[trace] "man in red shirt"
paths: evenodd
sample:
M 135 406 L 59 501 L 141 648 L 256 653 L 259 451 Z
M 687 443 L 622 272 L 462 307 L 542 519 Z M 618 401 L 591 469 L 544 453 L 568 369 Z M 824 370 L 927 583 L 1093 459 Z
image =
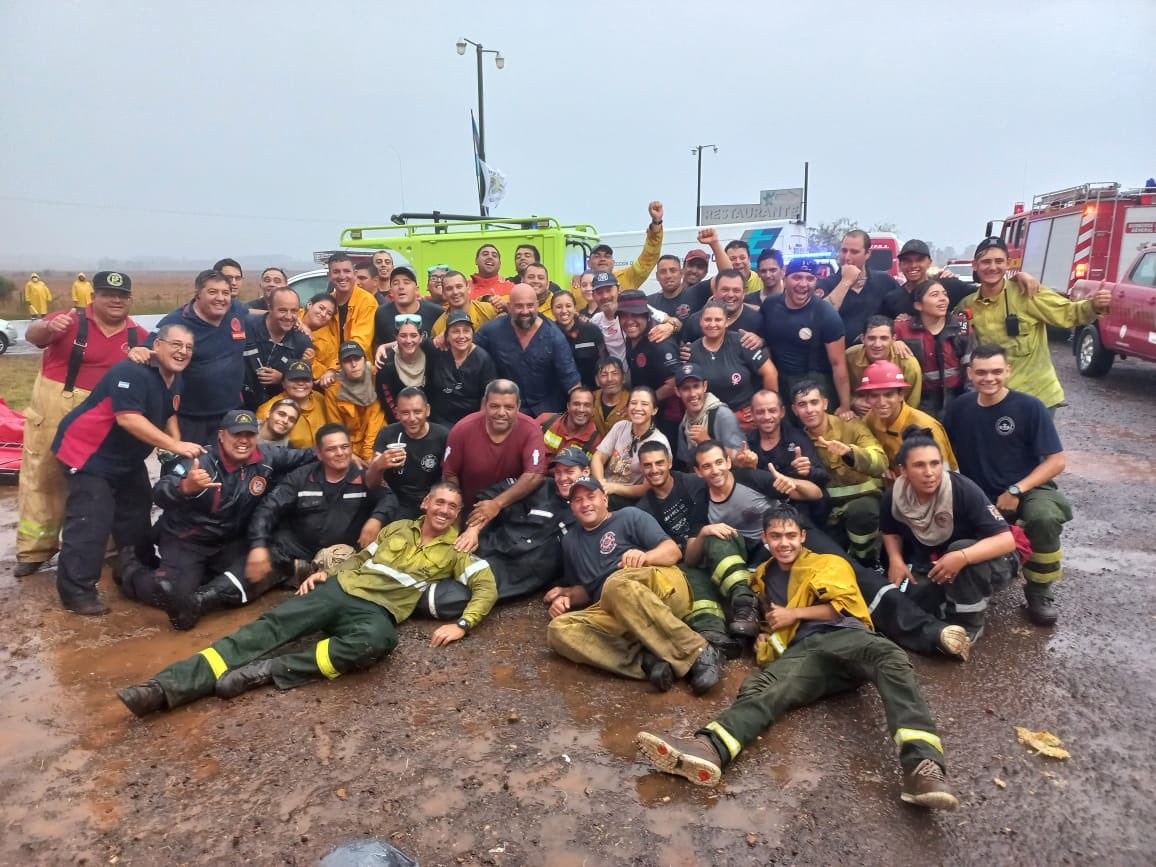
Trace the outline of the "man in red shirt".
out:
M 548 463 L 542 432 L 534 420 L 520 412 L 520 393 L 517 385 L 509 379 L 494 379 L 487 385 L 482 401 L 482 410 L 464 417 L 450 431 L 443 466 L 443 478 L 461 487 L 467 526 L 480 530 L 506 506 L 521 500 L 538 488 L 544 479 Z M 515 484 L 494 498 L 477 502 L 477 493 L 507 478 L 516 479 Z
M 475 259 L 475 263 L 478 270 L 470 279 L 470 299 L 475 300 L 486 300 L 492 303 L 508 295 L 515 284 L 500 276 L 501 258 L 499 251 L 493 244 L 485 243 L 478 249 Z M 499 307 L 504 310 L 504 299 Z
M 92 278 L 93 300 L 82 312 L 72 309 L 56 312 L 29 325 L 25 339 L 44 350 L 40 371 L 35 381 L 25 427 L 19 488 L 19 517 L 17 527 L 17 563 L 12 573 L 20 578 L 34 573 L 58 551 L 66 497 L 65 479 L 49 449 L 62 418 L 83 401 L 112 365 L 125 359 L 130 348 L 142 344 L 148 333 L 130 320 L 131 280 L 128 274 L 102 270 Z

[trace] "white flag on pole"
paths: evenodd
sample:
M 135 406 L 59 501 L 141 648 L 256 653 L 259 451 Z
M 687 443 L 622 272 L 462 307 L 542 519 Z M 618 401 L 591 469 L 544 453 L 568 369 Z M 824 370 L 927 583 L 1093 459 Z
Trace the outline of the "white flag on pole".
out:
M 507 181 L 505 175 L 499 170 L 479 160 L 480 167 L 485 184 L 485 194 L 483 200 L 483 205 L 487 210 L 496 207 L 504 198 L 507 188 Z

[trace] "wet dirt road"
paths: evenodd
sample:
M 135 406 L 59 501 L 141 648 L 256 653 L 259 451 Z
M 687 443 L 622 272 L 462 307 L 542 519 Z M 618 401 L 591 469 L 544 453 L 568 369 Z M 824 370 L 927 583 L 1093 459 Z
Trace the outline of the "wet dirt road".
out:
M 640 727 L 689 733 L 733 697 L 747 665 L 729 662 L 724 684 L 705 700 L 680 689 L 665 695 L 552 658 L 541 646 L 546 614 L 535 601 L 500 607 L 470 639 L 444 650 L 428 648 L 431 623 L 411 621 L 391 659 L 368 673 L 283 693 L 265 689 L 226 704 L 214 699 L 142 722 L 131 719 L 113 693 L 254 617 L 252 609 L 211 618 L 190 634 L 171 633 L 161 614 L 115 598 L 113 615 L 90 621 L 58 611 L 49 572 L 15 583 L 8 570 L 14 532 L 14 489 L 0 489 L 0 613 L 6 626 L 0 647 L 0 864 L 316 863 L 335 843 L 359 836 L 385 837 L 426 864 L 691 865 L 794 863 L 1150 864 L 1156 844 L 1156 758 L 1153 754 L 1156 687 L 1151 648 L 1156 621 L 1156 541 L 1151 533 L 1156 502 L 1156 366 L 1122 365 L 1101 382 L 1080 379 L 1063 347 L 1055 350 L 1072 407 L 1060 411 L 1060 427 L 1070 459 L 1062 484 L 1078 512 L 1065 537 L 1067 576 L 1060 592 L 1063 616 L 1052 633 L 1026 624 L 1016 589 L 999 596 L 987 634 L 969 664 L 915 660 L 940 729 L 962 805 L 959 812 L 930 816 L 898 803 L 899 773 L 877 698 L 870 688 L 792 714 L 741 757 L 715 793 L 650 773 L 636 761 L 631 738 Z M 1035 756 L 1015 742 L 1014 724 L 1057 733 L 1073 753 L 1066 763 Z

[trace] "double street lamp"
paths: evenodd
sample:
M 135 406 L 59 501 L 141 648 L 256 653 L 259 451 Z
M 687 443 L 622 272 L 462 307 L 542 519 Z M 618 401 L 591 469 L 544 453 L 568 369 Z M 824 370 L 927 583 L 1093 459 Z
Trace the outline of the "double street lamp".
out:
M 718 149 L 717 145 L 711 144 L 701 144 L 691 148 L 691 153 L 697 155 L 697 176 L 696 199 L 696 211 L 693 225 L 700 225 L 701 198 L 702 158 L 702 153 L 705 148 L 712 148 L 717 155 Z
M 483 54 L 493 54 L 496 67 L 500 70 L 505 67 L 505 59 L 498 50 L 485 50 L 482 44 L 463 37 L 456 44 L 457 53 L 465 56 L 468 44 L 476 48 L 477 68 L 478 112 L 478 132 L 477 155 L 479 160 L 485 162 L 484 86 L 483 81 Z M 485 181 L 483 175 L 479 173 L 478 185 L 479 207 L 481 215 L 486 216 L 486 210 L 483 204 L 485 197 Z

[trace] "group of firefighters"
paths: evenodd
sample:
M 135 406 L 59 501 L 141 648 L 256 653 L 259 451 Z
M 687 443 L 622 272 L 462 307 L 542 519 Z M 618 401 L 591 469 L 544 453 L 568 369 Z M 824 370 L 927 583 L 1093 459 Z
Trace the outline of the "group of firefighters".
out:
M 261 272 L 259 297 L 246 303 L 242 266 L 227 258 L 196 276 L 192 298 L 147 333 L 131 320 L 132 278 L 114 270 L 93 275 L 90 298 L 31 323 L 26 338 L 45 351 L 28 413 L 20 488 L 17 576 L 31 576 L 59 552 L 55 578 L 63 607 L 87 616 L 110 610 L 96 589 L 106 564 L 123 597 L 163 608 L 177 630 L 280 587 L 294 594 L 234 633 L 119 694 L 138 717 L 213 694 L 226 699 L 267 683 L 286 688 L 368 667 L 395 648 L 398 625 L 415 613 L 445 621 L 433 634 L 434 647 L 465 639 L 499 600 L 545 591 L 547 645 L 563 657 L 670 690 L 680 678 L 698 695 L 717 685 L 724 662 L 753 651 L 758 665 L 729 708 L 687 740 L 640 731 L 637 746 L 655 767 L 707 786 L 785 711 L 872 680 L 880 691 L 903 770 L 902 800 L 929 808 L 955 808 L 939 737 L 905 650 L 966 660 L 984 630 L 989 599 L 1023 575 L 1027 618 L 1043 627 L 1056 623 L 1062 528 L 1073 512 L 1056 484 L 1065 456 L 1052 417 L 1064 398 L 1048 352 L 1045 328 L 1089 323 L 1109 310 L 1108 292 L 1074 303 L 1023 274 L 1007 279 L 1007 249 L 997 237 L 977 245 L 972 276 L 935 272 L 927 245 L 909 240 L 899 254 L 904 284 L 867 267 L 871 238 L 857 229 L 842 239 L 839 271 L 826 277 L 812 259 L 763 252 L 753 264 L 742 240 L 723 245 L 712 228 L 683 260 L 662 253 L 662 204 L 651 202 L 645 249 L 631 266 L 614 269 L 613 249 L 601 244 L 568 290 L 553 283 L 534 246 L 519 246 L 512 277 L 502 277 L 499 250 L 483 244 L 471 275 L 447 265 L 429 269 L 423 294 L 416 274 L 383 251 L 361 265 L 340 252 L 328 260 L 329 290 L 301 302 L 278 267 Z M 278 656 L 280 647 L 321 632 L 323 638 Z M 146 460 L 155 449 L 161 472 L 153 483 Z M 639 291 L 653 269 L 661 291 Z

